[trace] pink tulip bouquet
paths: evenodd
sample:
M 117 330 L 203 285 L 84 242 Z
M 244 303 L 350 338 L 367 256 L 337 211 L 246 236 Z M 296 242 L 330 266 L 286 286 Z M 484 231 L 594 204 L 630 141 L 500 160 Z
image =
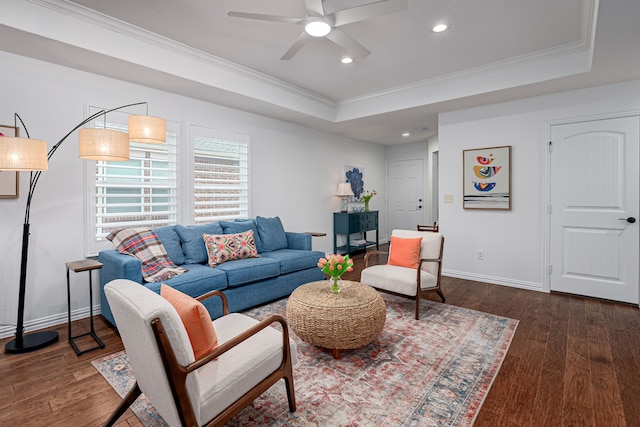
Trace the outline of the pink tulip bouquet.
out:
M 353 271 L 353 262 L 348 255 L 332 254 L 325 257 L 327 258 L 320 258 L 317 265 L 323 272 L 331 277 L 331 291 L 334 293 L 340 293 L 340 285 L 338 281 L 343 273 Z

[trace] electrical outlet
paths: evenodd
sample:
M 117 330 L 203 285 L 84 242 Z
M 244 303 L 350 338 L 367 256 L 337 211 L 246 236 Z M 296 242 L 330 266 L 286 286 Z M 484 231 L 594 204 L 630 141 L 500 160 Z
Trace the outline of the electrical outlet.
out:
M 480 260 L 484 260 L 484 250 L 478 250 L 477 253 L 477 259 Z

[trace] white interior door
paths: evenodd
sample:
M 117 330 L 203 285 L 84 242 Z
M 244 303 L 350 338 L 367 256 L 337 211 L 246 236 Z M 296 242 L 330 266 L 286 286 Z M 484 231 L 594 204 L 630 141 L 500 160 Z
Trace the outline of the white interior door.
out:
M 639 212 L 640 118 L 636 116 L 558 125 L 551 126 L 551 160 L 550 259 L 551 265 L 550 284 L 551 290 L 571 293 L 638 304 L 639 255 L 640 235 L 638 222 L 634 222 Z
M 423 209 L 425 205 L 423 193 L 424 182 L 423 177 L 423 159 L 413 159 L 415 160 L 392 161 L 388 162 L 389 216 L 389 224 L 388 237 L 391 233 L 392 229 L 404 229 L 415 230 L 417 225 L 423 223 Z

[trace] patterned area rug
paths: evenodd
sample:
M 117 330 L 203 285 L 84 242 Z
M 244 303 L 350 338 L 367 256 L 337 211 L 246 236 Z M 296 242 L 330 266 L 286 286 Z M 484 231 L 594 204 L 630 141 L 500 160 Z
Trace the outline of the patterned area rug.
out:
M 359 349 L 340 351 L 340 359 L 334 360 L 330 350 L 315 347 L 303 342 L 291 330 L 291 337 L 297 342 L 300 364 L 293 370 L 298 411 L 289 414 L 283 380 L 276 384 L 235 417 L 228 425 L 243 426 L 471 426 L 500 368 L 518 324 L 516 320 L 429 301 L 422 301 L 420 322 L 413 319 L 414 303 L 410 300 L 383 294 L 387 309 L 387 319 L 383 331 L 373 343 Z M 121 397 L 135 382 L 124 351 L 91 362 Z M 143 394 L 132 408 L 145 427 L 166 426 L 165 422 Z M 259 319 L 270 313 L 285 314 L 286 298 L 268 305 L 250 310 L 245 313 Z

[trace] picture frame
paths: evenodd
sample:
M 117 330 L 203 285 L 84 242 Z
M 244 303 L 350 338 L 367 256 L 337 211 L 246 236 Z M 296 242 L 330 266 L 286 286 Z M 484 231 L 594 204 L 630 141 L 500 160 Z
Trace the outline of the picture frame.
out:
M 495 147 L 481 148 L 463 150 L 463 209 L 502 210 L 511 210 L 512 195 L 511 190 L 511 146 L 499 146 Z
M 0 171 L 0 199 L 15 199 L 19 197 L 19 172 L 5 171 Z M 0 125 L 0 132 L 3 136 L 14 137 L 19 137 L 19 128 L 15 126 L 4 125 Z

